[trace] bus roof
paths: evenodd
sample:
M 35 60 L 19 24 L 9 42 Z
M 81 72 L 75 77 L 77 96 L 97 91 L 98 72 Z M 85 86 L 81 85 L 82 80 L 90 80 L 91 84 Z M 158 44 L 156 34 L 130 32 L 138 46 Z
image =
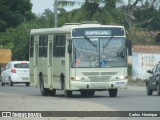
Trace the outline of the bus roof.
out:
M 56 28 L 48 28 L 36 29 L 32 29 L 30 33 L 32 35 L 41 34 L 45 34 L 60 33 L 70 33 L 72 29 L 77 28 L 82 28 L 91 27 L 89 28 L 98 27 L 111 27 L 115 28 L 113 27 L 117 28 L 116 27 L 125 29 L 123 28 L 125 27 L 118 25 L 102 25 L 97 23 L 91 24 L 93 23 L 86 23 L 88 24 L 84 23 L 66 23 L 64 26 Z
M 46 34 L 59 33 L 68 33 L 72 30 L 69 28 L 64 28 L 60 27 L 62 28 L 48 28 L 36 29 L 32 29 L 30 33 L 31 35 L 40 34 Z
M 79 28 L 92 27 L 114 27 L 125 28 L 123 26 L 117 25 L 102 25 L 98 23 L 87 23 L 81 22 L 83 23 L 67 23 L 63 26 L 61 27 L 64 28 L 73 28 L 71 29 L 75 28 Z

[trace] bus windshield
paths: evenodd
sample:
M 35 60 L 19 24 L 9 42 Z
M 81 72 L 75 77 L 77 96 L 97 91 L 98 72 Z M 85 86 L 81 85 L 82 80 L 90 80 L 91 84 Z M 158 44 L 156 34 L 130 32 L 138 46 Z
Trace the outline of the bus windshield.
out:
M 126 40 L 125 38 L 119 37 L 108 37 L 90 38 L 85 37 L 83 38 L 74 38 L 73 41 L 73 46 L 72 63 L 72 67 L 81 68 L 92 67 L 90 68 L 105 67 L 122 67 L 127 66 L 127 53 L 125 44 Z

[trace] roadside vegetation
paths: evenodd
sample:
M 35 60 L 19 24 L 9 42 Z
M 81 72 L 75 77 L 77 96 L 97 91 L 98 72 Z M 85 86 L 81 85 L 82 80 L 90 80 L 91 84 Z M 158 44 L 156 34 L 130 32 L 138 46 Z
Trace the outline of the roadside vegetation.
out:
M 123 3 L 123 0 L 84 0 L 84 2 L 78 3 L 78 1 L 69 2 L 67 1 L 60 1 L 58 4 L 58 26 L 62 26 L 66 23 L 72 22 L 76 23 L 84 21 L 97 21 L 102 24 L 114 24 L 123 25 L 127 31 L 128 39 L 132 41 L 133 44 L 154 45 L 159 45 L 160 40 L 159 39 L 158 34 L 160 31 L 160 0 L 128 0 L 128 3 Z M 8 48 L 12 50 L 13 55 L 11 60 L 28 60 L 29 48 L 28 50 L 30 35 L 30 30 L 37 28 L 50 28 L 54 27 L 54 12 L 47 8 L 42 14 L 36 14 L 31 12 L 32 6 L 30 0 L 0 0 L 0 48 Z M 76 4 L 81 6 L 80 8 L 68 12 L 64 8 L 67 6 L 72 6 Z

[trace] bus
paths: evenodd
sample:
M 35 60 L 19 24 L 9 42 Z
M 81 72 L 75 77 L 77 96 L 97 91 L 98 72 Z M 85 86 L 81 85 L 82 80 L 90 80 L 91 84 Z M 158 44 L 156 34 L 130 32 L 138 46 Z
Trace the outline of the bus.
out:
M 116 97 L 118 92 L 118 88 L 126 89 L 128 84 L 127 73 L 127 63 L 128 49 L 127 45 L 128 41 L 126 38 L 126 34 L 125 30 L 123 26 L 115 25 L 102 25 L 98 23 L 81 23 L 67 23 L 63 26 L 58 28 L 31 29 L 29 48 L 30 76 L 30 83 L 35 87 L 39 87 L 42 96 L 55 96 L 57 90 L 64 90 L 64 96 L 69 97 L 73 95 L 73 91 L 79 91 L 81 96 L 94 96 L 96 91 L 108 91 L 110 97 Z

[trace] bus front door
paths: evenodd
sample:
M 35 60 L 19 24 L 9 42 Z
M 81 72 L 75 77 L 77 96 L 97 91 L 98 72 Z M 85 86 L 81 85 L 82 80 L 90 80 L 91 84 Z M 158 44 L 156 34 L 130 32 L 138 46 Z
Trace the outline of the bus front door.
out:
M 48 52 L 47 63 L 48 69 L 47 67 L 48 81 L 48 88 L 53 88 L 54 87 L 52 83 L 52 65 L 53 51 L 52 53 L 53 49 L 53 41 L 52 43 L 53 36 L 51 35 L 49 36 L 48 47 Z
M 38 87 L 38 80 L 39 82 L 38 75 L 37 67 L 38 57 L 38 42 L 34 42 L 34 58 L 33 65 L 34 79 L 34 86 Z

